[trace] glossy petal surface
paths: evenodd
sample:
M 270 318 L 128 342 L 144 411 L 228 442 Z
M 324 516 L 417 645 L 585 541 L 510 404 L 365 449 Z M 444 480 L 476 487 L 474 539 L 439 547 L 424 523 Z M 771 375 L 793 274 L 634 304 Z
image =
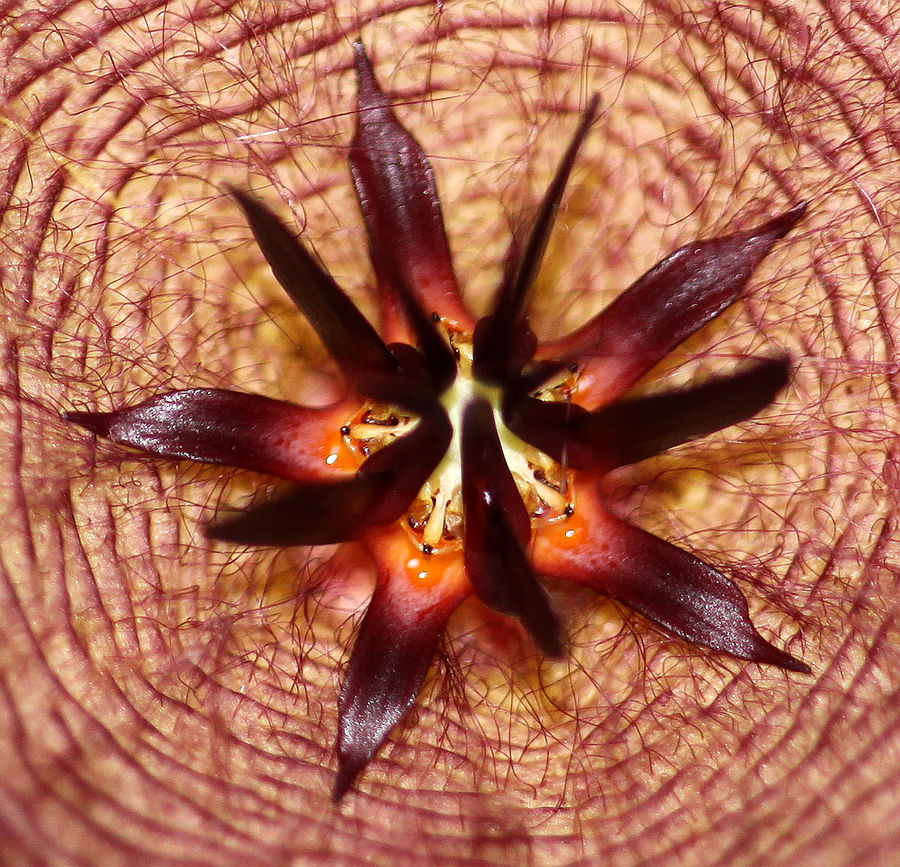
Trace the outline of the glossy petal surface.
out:
M 759 635 L 750 620 L 747 601 L 735 583 L 712 567 L 669 543 L 624 522 L 605 511 L 593 489 L 584 487 L 579 501 L 577 529 L 563 527 L 540 536 L 534 554 L 536 566 L 543 574 L 580 582 L 640 613 L 673 635 L 736 657 L 805 673 L 811 672 L 807 665 L 775 647 Z
M 139 449 L 155 456 L 227 465 L 299 481 L 332 479 L 347 474 L 328 462 L 329 456 L 336 454 L 337 442 L 334 432 L 340 427 L 348 411 L 345 404 L 323 409 L 308 408 L 256 395 L 214 389 L 190 389 L 156 396 L 140 404 L 106 413 L 88 412 L 67 412 L 65 418 L 117 443 Z
M 464 545 L 466 573 L 477 596 L 494 610 L 519 618 L 544 653 L 559 658 L 563 652 L 559 621 L 552 609 L 546 592 L 541 586 L 530 564 L 526 550 L 531 534 L 530 519 L 504 457 L 490 405 L 482 400 L 467 406 L 462 423 L 462 475 L 465 528 Z
M 416 428 L 369 458 L 354 477 L 331 482 L 299 486 L 282 498 L 261 504 L 209 527 L 206 532 L 213 538 L 245 545 L 281 546 L 331 544 L 356 538 L 365 528 L 389 524 L 399 519 L 446 452 L 452 432 L 445 416 L 436 412 L 433 417 L 422 419 Z
M 733 374 L 714 378 L 700 385 L 614 403 L 591 413 L 574 404 L 546 401 L 514 394 L 504 405 L 504 419 L 511 430 L 561 463 L 576 469 L 611 469 L 636 462 L 750 418 L 770 404 L 789 379 L 789 362 L 783 358 L 760 360 Z
M 389 100 L 379 86 L 362 43 L 355 43 L 356 67 L 359 86 L 359 110 L 357 130 L 351 146 L 350 167 L 369 236 L 371 257 L 383 291 L 382 296 L 389 333 L 393 334 L 394 313 L 402 306 L 402 294 L 412 292 L 421 310 L 429 315 L 436 312 L 462 323 L 470 323 L 471 317 L 460 297 L 445 232 L 440 203 L 431 166 L 418 142 L 398 121 Z
M 541 357 L 569 360 L 583 366 L 580 390 L 583 405 L 590 409 L 618 398 L 652 367 L 686 339 L 736 301 L 755 269 L 772 248 L 803 216 L 807 207 L 802 204 L 753 229 L 683 246 L 656 265 L 586 325 L 566 337 L 542 347 Z
M 392 528 L 371 540 L 377 560 L 381 565 L 377 586 L 359 629 L 339 699 L 338 772 L 332 796 L 335 801 L 341 798 L 390 733 L 409 711 L 430 667 L 440 637 L 451 613 L 469 591 L 458 558 L 435 558 L 430 573 L 417 570 L 420 558 L 401 528 Z

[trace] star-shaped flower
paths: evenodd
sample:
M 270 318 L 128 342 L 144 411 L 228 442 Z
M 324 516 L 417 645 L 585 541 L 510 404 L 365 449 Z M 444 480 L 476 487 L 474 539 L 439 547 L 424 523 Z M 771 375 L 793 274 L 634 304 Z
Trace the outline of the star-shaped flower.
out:
M 170 392 L 113 412 L 69 412 L 66 417 L 109 439 L 157 456 L 229 465 L 282 477 L 296 484 L 286 495 L 208 527 L 210 537 L 244 545 L 315 545 L 355 541 L 368 550 L 377 566 L 377 584 L 357 636 L 340 697 L 335 800 L 340 799 L 415 701 L 446 623 L 459 604 L 472 594 L 498 613 L 519 619 L 546 656 L 561 657 L 565 646 L 559 619 L 538 575 L 580 582 L 640 613 L 677 637 L 744 659 L 808 673 L 808 666 L 763 639 L 750 622 L 746 600 L 736 585 L 709 564 L 613 516 L 602 501 L 599 480 L 610 471 L 745 419 L 765 407 L 788 380 L 787 360 L 763 359 L 701 385 L 646 397 L 625 398 L 633 383 L 678 345 L 735 301 L 759 262 L 804 214 L 803 204 L 751 230 L 686 245 L 662 260 L 587 324 L 562 339 L 539 345 L 529 323 L 530 295 L 567 178 L 598 108 L 592 98 L 523 243 L 514 247 L 490 314 L 476 321 L 462 300 L 453 269 L 432 169 L 417 141 L 398 122 L 360 43 L 355 46 L 360 110 L 349 163 L 368 232 L 381 305 L 381 335 L 275 213 L 245 192 L 232 191 L 278 281 L 312 325 L 346 378 L 346 394 L 334 406 L 313 409 L 250 394 L 204 388 Z

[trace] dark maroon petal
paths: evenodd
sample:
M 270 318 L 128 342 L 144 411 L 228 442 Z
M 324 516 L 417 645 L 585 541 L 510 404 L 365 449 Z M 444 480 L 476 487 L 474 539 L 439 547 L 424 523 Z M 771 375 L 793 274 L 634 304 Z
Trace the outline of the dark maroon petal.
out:
M 63 417 L 117 443 L 137 448 L 156 456 L 226 465 L 262 472 L 292 480 L 332 479 L 343 473 L 325 462 L 339 441 L 339 431 L 349 410 L 342 406 L 319 409 L 306 408 L 260 396 L 222 390 L 191 389 L 158 395 L 140 404 L 107 413 L 87 412 L 66 412 Z
M 701 385 L 615 404 L 573 422 L 570 429 L 574 441 L 578 442 L 582 449 L 593 448 L 601 464 L 613 467 L 630 464 L 750 418 L 770 404 L 789 379 L 790 365 L 786 358 L 761 360 L 734 374 L 715 378 Z
M 746 599 L 734 583 L 712 567 L 669 543 L 603 512 L 591 494 L 577 499 L 576 512 L 586 523 L 580 543 L 552 545 L 555 528 L 535 546 L 536 567 L 544 574 L 579 581 L 620 602 L 651 620 L 673 635 L 736 657 L 804 673 L 811 672 L 806 664 L 774 646 L 760 636 L 751 623 Z
M 311 324 L 342 371 L 363 393 L 370 394 L 369 380 L 395 376 L 398 367 L 397 362 L 372 326 L 350 299 L 275 213 L 252 196 L 233 188 L 231 192 L 241 207 L 257 242 L 278 281 Z
M 240 545 L 263 546 L 280 546 L 331 544 L 350 540 L 364 528 L 372 525 L 375 510 L 390 490 L 392 478 L 389 473 L 368 476 L 357 475 L 349 479 L 328 483 L 303 485 L 278 499 L 254 506 L 234 517 L 216 521 L 204 529 L 209 538 Z
M 597 449 L 574 438 L 570 429 L 575 420 L 591 415 L 579 406 L 568 402 L 550 402 L 509 391 L 503 398 L 503 416 L 506 426 L 519 437 L 567 467 L 579 468 L 591 468 L 598 464 Z
M 750 418 L 769 404 L 789 380 L 789 363 L 786 358 L 760 360 L 735 374 L 714 378 L 702 385 L 616 403 L 590 414 L 572 404 L 547 402 L 528 397 L 516 399 L 512 394 L 504 404 L 504 420 L 515 434 L 563 464 L 578 469 L 610 469 L 639 461 L 681 444 Z
M 476 595 L 493 610 L 519 618 L 542 650 L 549 656 L 560 657 L 563 653 L 559 622 L 550 605 L 548 597 L 531 568 L 526 551 L 530 535 L 530 518 L 506 463 L 490 404 L 480 398 L 465 408 L 462 424 L 462 486 L 464 510 L 464 546 L 466 573 Z
M 476 329 L 474 346 L 476 375 L 484 381 L 501 381 L 510 367 L 517 371 L 533 354 L 536 344 L 526 320 L 534 283 L 538 274 L 563 193 L 579 150 L 596 116 L 599 103 L 599 94 L 595 94 L 588 103 L 578 127 L 545 194 L 523 249 L 514 253 L 491 314 L 479 322 Z
M 622 394 L 663 357 L 736 300 L 755 269 L 776 243 L 800 220 L 806 209 L 805 202 L 752 230 L 686 245 L 655 266 L 585 326 L 562 339 L 542 346 L 542 354 L 549 358 L 569 360 L 584 365 L 583 390 L 593 406 L 610 401 Z
M 367 459 L 355 477 L 330 483 L 302 485 L 279 499 L 257 505 L 234 517 L 217 522 L 206 529 L 211 538 L 243 545 L 281 546 L 329 544 L 350 540 L 369 527 L 388 524 L 400 518 L 445 454 L 453 432 L 445 414 L 436 410 L 431 416 L 422 418 L 414 429 Z
M 593 579 L 597 589 L 645 616 L 679 637 L 738 657 L 795 671 L 810 673 L 807 665 L 775 647 L 760 636 L 750 621 L 747 601 L 737 586 L 729 579 L 707 564 L 676 547 L 646 532 L 622 523 L 616 539 L 620 554 L 615 563 Z
M 355 44 L 359 97 L 359 119 L 350 154 L 351 171 L 370 239 L 370 252 L 379 282 L 399 301 L 404 292 L 413 292 L 418 307 L 428 315 L 436 312 L 459 322 L 469 322 L 470 315 L 463 305 L 454 274 L 432 169 L 420 145 L 398 121 L 387 97 L 380 88 L 362 43 Z
M 357 131 L 351 147 L 350 165 L 369 234 L 370 252 L 383 292 L 390 292 L 404 312 L 427 362 L 433 386 L 439 393 L 451 384 L 456 374 L 456 364 L 450 347 L 436 329 L 431 313 L 440 308 L 425 310 L 415 288 L 423 270 L 427 268 L 426 280 L 440 279 L 449 286 L 459 301 L 436 190 L 430 166 L 421 149 L 409 133 L 399 125 L 388 100 L 379 87 L 362 44 L 356 43 L 360 111 Z M 422 245 L 431 246 L 429 255 L 423 255 Z M 385 151 L 393 140 L 398 149 Z
M 408 712 L 421 688 L 448 618 L 464 594 L 464 582 L 446 582 L 433 587 L 412 587 L 403 567 L 392 566 L 381 575 L 356 639 L 339 700 L 338 771 L 332 794 L 334 802 L 340 800 L 391 732 Z
M 400 293 L 403 305 L 425 362 L 425 371 L 431 387 L 430 393 L 442 393 L 453 383 L 457 374 L 457 363 L 450 345 L 437 330 L 435 317 L 426 315 L 410 292 L 404 288 Z M 399 344 L 391 344 L 392 348 Z

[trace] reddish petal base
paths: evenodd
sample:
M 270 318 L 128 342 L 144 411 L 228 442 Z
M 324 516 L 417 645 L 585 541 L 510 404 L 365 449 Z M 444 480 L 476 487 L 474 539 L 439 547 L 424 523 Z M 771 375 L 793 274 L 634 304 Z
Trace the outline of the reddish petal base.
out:
M 535 535 L 534 563 L 541 574 L 580 582 L 640 613 L 673 635 L 733 656 L 802 673 L 811 673 L 809 666 L 766 641 L 751 624 L 747 600 L 734 583 L 712 567 L 669 543 L 624 522 L 606 512 L 594 491 L 584 485 L 580 488 L 575 519 L 544 528 Z
M 369 547 L 379 565 L 376 589 L 359 629 L 339 700 L 338 772 L 332 795 L 334 801 L 340 800 L 391 732 L 408 712 L 420 690 L 431 664 L 438 641 L 452 612 L 471 591 L 458 555 L 423 555 L 403 529 L 396 525 L 368 538 Z

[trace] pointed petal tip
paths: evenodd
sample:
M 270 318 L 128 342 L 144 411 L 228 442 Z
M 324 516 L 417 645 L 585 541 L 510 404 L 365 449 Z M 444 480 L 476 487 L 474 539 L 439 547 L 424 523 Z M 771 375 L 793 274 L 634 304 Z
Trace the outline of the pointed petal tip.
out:
M 258 198 L 248 191 L 226 182 L 224 188 L 228 195 L 232 197 L 238 205 L 251 229 L 259 225 L 259 219 L 276 218 L 274 212 Z
M 238 203 L 245 211 L 256 202 L 254 197 L 248 192 L 230 183 L 225 183 L 223 187 L 228 195 L 235 199 Z
M 809 665 L 771 644 L 760 636 L 758 636 L 758 642 L 751 659 L 758 664 L 773 665 L 794 672 L 804 674 L 812 674 L 812 670 Z
M 234 544 L 245 544 L 238 539 L 232 526 L 233 520 L 215 519 L 208 523 L 201 525 L 201 530 L 205 538 L 215 541 L 219 541 Z
M 788 659 L 782 667 L 795 672 L 810 675 L 813 673 L 811 667 L 802 661 L 788 655 Z
M 579 124 L 545 193 L 523 245 L 514 237 L 507 256 L 508 267 L 490 315 L 481 319 L 476 327 L 474 339 L 476 375 L 488 381 L 499 382 L 520 369 L 531 360 L 537 348 L 537 341 L 528 323 L 528 314 L 535 285 L 562 199 L 579 152 L 597 115 L 601 95 L 597 91 L 589 99 L 582 113 Z
M 226 191 L 238 204 L 251 228 L 258 226 L 261 219 L 280 220 L 272 209 L 258 197 L 249 191 L 228 183 L 224 185 Z
M 562 623 L 551 602 L 550 597 L 545 588 L 538 583 L 537 588 L 537 599 L 519 615 L 528 631 L 546 659 L 553 661 L 561 661 L 567 658 L 567 650 Z
M 795 206 L 773 218 L 760 226 L 756 233 L 758 235 L 772 235 L 776 239 L 784 237 L 804 216 L 808 208 L 808 202 L 803 201 Z
M 359 39 L 353 42 L 354 54 L 354 63 L 356 72 L 360 103 L 367 107 L 376 104 L 387 104 L 386 99 L 376 77 L 370 58 L 363 42 Z
M 336 805 L 340 802 L 350 789 L 358 776 L 365 767 L 368 761 L 367 757 L 356 755 L 350 756 L 343 752 L 339 752 L 338 759 L 338 767 L 331 795 L 332 804 Z
M 762 359 L 753 367 L 749 369 L 744 377 L 737 381 L 748 388 L 755 395 L 759 395 L 765 406 L 770 405 L 776 398 L 789 384 L 791 380 L 792 368 L 790 356 L 781 355 Z
M 791 361 L 790 356 L 783 354 L 757 359 L 750 371 L 765 382 L 770 384 L 779 390 L 789 383 L 791 372 Z
M 567 657 L 567 653 L 565 644 L 558 628 L 554 633 L 543 637 L 539 641 L 539 645 L 546 659 L 553 661 L 564 661 Z
M 107 436 L 109 429 L 109 413 L 81 411 L 65 411 L 61 413 L 61 419 L 66 422 L 71 422 L 80 426 L 100 436 Z

